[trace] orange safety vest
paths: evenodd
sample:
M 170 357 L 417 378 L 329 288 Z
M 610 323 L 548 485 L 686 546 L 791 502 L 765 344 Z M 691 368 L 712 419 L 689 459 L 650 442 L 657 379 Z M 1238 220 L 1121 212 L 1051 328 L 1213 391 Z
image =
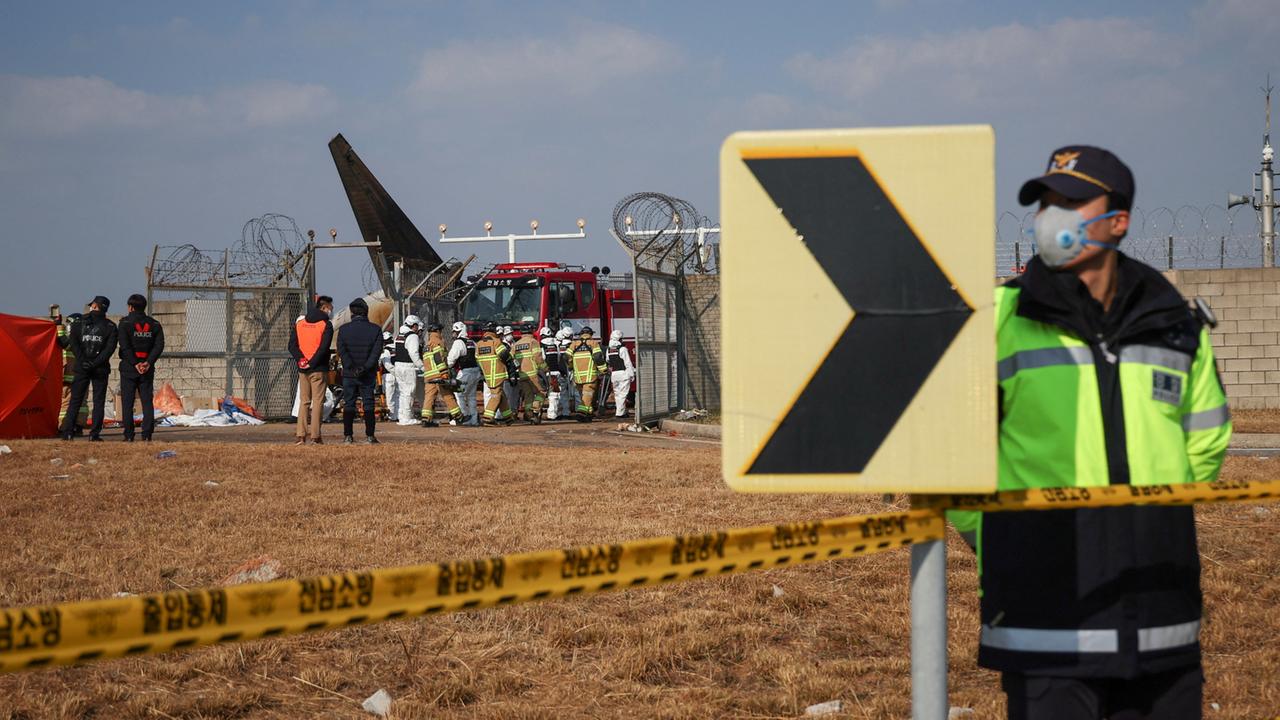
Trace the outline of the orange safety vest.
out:
M 325 330 L 325 321 L 309 322 L 304 319 L 296 322 L 295 327 L 298 340 L 298 347 L 305 361 L 315 356 L 319 349 Z

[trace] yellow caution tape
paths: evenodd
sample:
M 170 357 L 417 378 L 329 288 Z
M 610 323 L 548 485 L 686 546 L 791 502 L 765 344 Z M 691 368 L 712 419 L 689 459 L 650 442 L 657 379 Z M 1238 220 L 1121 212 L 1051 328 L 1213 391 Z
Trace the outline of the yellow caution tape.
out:
M 236 586 L 0 610 L 0 672 L 160 652 L 391 620 L 653 585 L 869 554 L 944 537 L 944 510 L 1016 511 L 1135 505 L 1181 505 L 1280 499 L 1280 480 L 1138 486 L 1117 486 L 1021 490 L 982 495 L 913 495 L 913 511 L 735 529 L 441 563 Z
M 940 510 L 971 510 L 988 512 L 1085 508 L 1130 505 L 1185 505 L 1203 503 L 1280 500 L 1280 480 L 1245 481 L 1241 480 L 1223 480 L 1214 482 L 1140 486 L 1126 485 L 1019 490 L 975 495 L 952 494 L 912 496 L 912 507 Z
M 195 646 L 279 636 L 389 620 L 601 592 L 869 554 L 944 537 L 944 522 L 939 512 L 918 510 L 903 512 L 774 525 L 508 555 L 475 560 L 337 574 L 293 580 L 0 610 L 0 672 L 178 650 Z

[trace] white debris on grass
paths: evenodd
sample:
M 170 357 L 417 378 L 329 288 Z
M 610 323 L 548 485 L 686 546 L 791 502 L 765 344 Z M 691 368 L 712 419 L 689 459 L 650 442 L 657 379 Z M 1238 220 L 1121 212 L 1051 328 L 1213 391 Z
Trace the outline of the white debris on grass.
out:
M 960 718 L 974 717 L 975 713 L 973 708 L 953 706 L 949 708 L 948 716 L 948 720 L 956 720 Z
M 224 578 L 220 584 L 225 586 L 259 582 L 268 582 L 280 578 L 282 571 L 282 566 L 280 562 L 268 556 L 260 556 L 241 565 Z
M 843 710 L 843 701 L 838 699 L 808 706 L 805 710 L 804 716 L 821 716 L 838 713 Z
M 204 482 L 203 485 L 206 487 L 217 487 L 220 485 L 218 482 L 209 480 Z
M 381 717 L 388 717 L 392 699 L 385 689 L 380 689 L 364 700 L 361 707 L 366 711 L 374 715 Z
M 0 445 L 0 455 L 12 454 L 11 448 L 7 445 Z
M 773 583 L 772 588 L 772 596 L 775 598 L 779 598 L 785 596 L 785 591 L 779 586 Z

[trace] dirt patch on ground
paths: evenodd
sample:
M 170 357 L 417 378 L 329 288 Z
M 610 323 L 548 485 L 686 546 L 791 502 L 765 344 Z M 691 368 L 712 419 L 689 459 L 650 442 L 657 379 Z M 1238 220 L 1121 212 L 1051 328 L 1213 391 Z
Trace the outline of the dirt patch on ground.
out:
M 812 703 L 843 699 L 846 717 L 909 717 L 908 552 L 635 591 L 414 620 L 71 668 L 0 676 L 0 718 L 68 717 L 151 718 L 366 717 L 358 702 L 381 687 L 393 695 L 393 718 L 795 717 Z M 213 584 L 244 561 L 266 554 L 279 560 L 290 577 L 774 522 L 883 511 L 884 502 L 864 497 L 739 495 L 721 483 L 717 449 L 509 447 L 469 443 L 304 447 L 209 443 L 168 443 L 150 446 L 16 441 L 0 466 L 0 605 L 44 603 Z M 1213 717 L 1250 719 L 1280 710 L 1280 618 L 1280 541 L 1275 538 L 1277 506 L 1236 505 L 1200 508 L 1206 601 L 1206 701 L 1220 704 Z M 974 558 L 953 536 L 950 549 L 952 703 L 990 718 L 1004 715 L 997 676 L 975 666 L 977 614 Z M 1277 460 L 1230 458 L 1225 475 L 1233 479 L 1274 477 Z M 154 452 L 172 447 L 179 456 L 156 461 Z

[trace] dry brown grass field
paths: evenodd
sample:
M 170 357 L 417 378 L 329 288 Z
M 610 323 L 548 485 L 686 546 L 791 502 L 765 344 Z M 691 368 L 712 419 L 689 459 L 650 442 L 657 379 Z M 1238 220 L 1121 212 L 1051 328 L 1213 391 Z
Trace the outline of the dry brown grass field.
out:
M 903 550 L 863 558 L 640 590 L 429 618 L 90 665 L 0 676 L 0 718 L 368 718 L 359 701 L 383 687 L 393 696 L 392 718 L 794 718 L 811 704 L 840 698 L 843 718 L 909 717 L 908 553 Z M 720 480 L 717 449 L 506 447 L 470 443 L 303 447 L 217 443 L 114 444 L 10 442 L 14 454 L 0 457 L 0 606 L 52 602 L 213 585 L 247 559 L 269 554 L 293 577 L 764 523 L 883 511 L 881 498 L 818 496 L 749 496 L 732 493 Z M 1206 600 L 1206 705 L 1208 718 L 1255 718 L 1280 713 L 1280 541 L 1274 532 L 1280 506 L 1231 505 L 1199 508 Z M 951 700 L 983 719 L 1003 716 L 997 675 L 977 668 L 974 558 L 953 535 L 950 546 Z M 1238 479 L 1280 476 L 1280 459 L 1229 458 L 1225 476 Z M 171 446 L 179 457 L 159 462 L 151 455 Z

